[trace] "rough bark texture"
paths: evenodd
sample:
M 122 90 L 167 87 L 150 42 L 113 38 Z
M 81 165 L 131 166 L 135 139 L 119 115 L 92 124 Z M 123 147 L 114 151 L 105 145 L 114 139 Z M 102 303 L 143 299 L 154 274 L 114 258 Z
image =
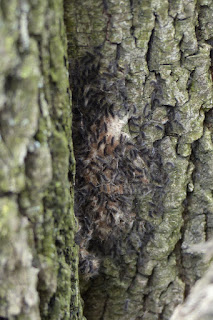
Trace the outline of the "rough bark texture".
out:
M 1 60 L 0 91 L 0 248 L 0 319 L 82 319 L 82 309 L 79 295 L 78 274 L 78 249 L 74 242 L 74 233 L 76 229 L 76 223 L 73 211 L 73 181 L 75 165 L 71 139 L 71 104 L 67 66 L 67 52 L 66 37 L 63 19 L 63 3 L 59 0 L 19 0 L 0 1 L 0 48 Z
M 212 0 L 188 1 L 182 0 L 122 1 L 112 0 L 78 1 L 70 0 L 65 2 L 65 18 L 67 29 L 74 113 L 74 140 L 77 163 L 77 177 L 76 198 L 77 212 L 82 228 L 79 232 L 81 251 L 82 290 L 85 306 L 85 315 L 88 320 L 109 319 L 135 320 L 140 319 L 152 320 L 169 318 L 177 304 L 181 303 L 196 280 L 200 278 L 207 266 L 200 256 L 189 249 L 189 245 L 203 241 L 212 236 L 212 217 L 213 211 L 212 190 L 213 186 L 212 131 L 212 69 L 211 54 L 213 37 Z M 142 171 L 140 182 L 136 166 L 140 167 Z M 116 150 L 111 148 L 114 142 L 122 148 Z M 122 198 L 126 203 L 126 208 L 118 205 Z M 117 127 L 112 125 L 114 117 L 117 121 Z M 113 186 L 109 190 L 110 174 Z M 116 170 L 119 175 L 115 177 L 111 173 Z M 104 170 L 110 172 L 103 177 Z M 102 137 L 105 129 L 107 138 Z M 131 186 L 128 194 L 126 185 Z
M 213 317 L 213 284 L 212 286 L 213 278 L 213 263 L 211 265 L 206 273 L 195 285 L 192 289 L 184 304 L 177 307 L 170 320 L 198 320 L 200 319 L 205 320 L 211 320 Z M 207 243 L 199 245 L 194 246 L 198 248 L 196 250 L 205 252 L 207 257 L 207 262 L 211 258 L 212 260 L 213 246 L 212 240 Z
M 80 245 L 81 290 L 85 302 L 84 311 L 87 320 L 164 320 L 169 319 L 176 306 L 181 303 L 196 280 L 201 277 L 208 264 L 189 246 L 212 237 L 213 203 L 212 199 L 213 179 L 212 115 L 213 19 L 212 0 L 119 0 L 65 0 L 65 19 L 69 43 L 70 77 L 74 108 L 74 140 L 77 163 L 76 196 L 76 210 L 81 226 L 75 239 Z M 67 67 L 67 47 L 63 18 L 63 4 L 61 0 L 0 0 L 0 53 L 2 58 L 0 80 L 0 310 L 0 319 L 83 319 L 78 280 L 78 248 L 74 242 L 74 234 L 77 229 L 73 211 L 73 192 L 75 164 L 71 139 L 71 106 Z

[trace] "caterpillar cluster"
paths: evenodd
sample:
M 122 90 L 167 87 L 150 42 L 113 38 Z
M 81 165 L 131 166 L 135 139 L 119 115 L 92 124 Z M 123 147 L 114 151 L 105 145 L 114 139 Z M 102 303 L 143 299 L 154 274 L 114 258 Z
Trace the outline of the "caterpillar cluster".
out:
M 132 203 L 134 196 L 134 189 L 136 185 L 148 184 L 148 180 L 146 166 L 137 147 L 132 143 L 130 135 L 124 129 L 127 123 L 132 131 L 137 129 L 140 118 L 136 116 L 136 111 L 134 107 L 131 115 L 128 109 L 121 113 L 119 108 L 116 107 L 107 95 L 107 91 L 103 84 L 104 82 L 99 75 L 100 64 L 95 62 L 95 56 L 88 53 L 86 57 L 79 62 L 76 66 L 72 81 L 73 89 L 73 135 L 76 163 L 76 172 L 75 211 L 78 218 L 80 227 L 75 241 L 80 245 L 80 271 L 85 274 L 91 276 L 97 274 L 99 267 L 99 259 L 94 255 L 91 243 L 95 241 L 101 243 L 111 235 L 116 233 L 123 229 L 130 227 L 134 220 L 135 215 L 132 211 Z

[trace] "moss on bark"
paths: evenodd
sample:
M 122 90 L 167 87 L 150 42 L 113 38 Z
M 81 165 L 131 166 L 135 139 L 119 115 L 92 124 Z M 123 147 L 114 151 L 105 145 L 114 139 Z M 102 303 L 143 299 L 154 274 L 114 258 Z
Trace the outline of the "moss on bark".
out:
M 0 4 L 0 50 L 2 59 L 0 81 L 0 249 L 0 316 L 9 319 L 83 319 L 78 276 L 78 249 L 73 240 L 78 226 L 73 213 L 75 164 L 71 135 L 71 95 L 69 90 L 66 33 L 68 37 L 68 49 L 70 64 L 71 78 L 75 77 L 74 70 L 77 65 L 84 69 L 84 60 L 90 52 L 99 59 L 100 65 L 96 77 L 107 99 L 115 103 L 115 111 L 123 125 L 123 131 L 145 161 L 149 185 L 142 181 L 131 195 L 132 207 L 130 216 L 136 218 L 127 227 L 108 241 L 92 244 L 101 262 L 100 273 L 89 281 L 82 280 L 81 285 L 85 303 L 85 314 L 88 320 L 135 319 L 154 320 L 169 319 L 176 305 L 181 302 L 197 278 L 201 277 L 208 264 L 195 251 L 191 250 L 190 245 L 212 237 L 212 78 L 213 29 L 211 0 L 188 1 L 182 0 L 121 1 L 113 0 L 64 1 L 66 28 L 65 33 L 63 3 L 59 0 L 2 0 Z M 90 113 L 102 113 L 101 106 L 95 106 Z M 79 87 L 84 91 L 84 79 L 80 79 Z M 136 124 L 131 119 L 136 112 L 138 118 Z M 79 107 L 76 103 L 78 97 L 74 96 L 74 108 Z M 78 88 L 74 87 L 74 95 Z
M 73 210 L 73 190 L 75 167 L 71 135 L 71 97 L 68 80 L 66 35 L 63 20 L 63 2 L 58 0 L 42 1 L 12 0 L 8 2 L 3 0 L 0 6 L 1 33 L 0 48 L 2 63 L 0 81 L 0 151 L 1 155 L 0 176 L 1 213 L 0 218 L 0 243 L 1 257 L 0 262 L 1 286 L 0 295 L 1 299 L 0 308 L 0 316 L 9 319 L 83 319 L 79 292 L 78 275 L 78 249 L 74 242 L 74 235 L 77 225 Z

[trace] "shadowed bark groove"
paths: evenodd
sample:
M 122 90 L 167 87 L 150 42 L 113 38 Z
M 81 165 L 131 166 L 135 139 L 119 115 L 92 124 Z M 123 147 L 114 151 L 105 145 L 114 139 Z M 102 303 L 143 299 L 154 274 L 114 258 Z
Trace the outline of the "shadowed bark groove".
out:
M 212 199 L 212 128 L 211 124 L 212 92 L 211 63 L 210 54 L 212 42 L 212 10 L 211 1 L 144 1 L 107 1 L 72 1 L 65 1 L 65 21 L 67 29 L 71 89 L 73 93 L 73 128 L 74 146 L 77 165 L 76 188 L 76 211 L 81 227 L 76 238 L 80 248 L 81 289 L 85 304 L 84 310 L 87 320 L 130 319 L 169 319 L 175 307 L 183 301 L 184 296 L 206 268 L 206 263 L 201 260 L 200 255 L 190 250 L 189 245 L 208 239 L 211 235 Z
M 213 269 L 213 265 L 211 264 L 207 271 L 201 279 L 192 287 L 191 291 L 184 304 L 178 306 L 175 310 L 170 320 L 196 320 L 200 319 L 205 320 L 212 319 L 213 313 L 213 294 L 212 285 Z M 212 254 L 213 250 L 212 244 L 212 240 L 205 243 L 201 243 L 190 248 L 196 252 L 205 253 L 205 261 L 212 259 Z

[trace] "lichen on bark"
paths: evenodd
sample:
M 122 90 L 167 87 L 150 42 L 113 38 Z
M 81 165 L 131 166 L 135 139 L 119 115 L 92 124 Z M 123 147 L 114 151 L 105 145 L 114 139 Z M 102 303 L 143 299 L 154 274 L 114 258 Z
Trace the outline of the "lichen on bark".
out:
M 133 191 L 125 196 L 128 201 L 129 223 L 124 219 L 125 228 L 115 229 L 112 237 L 108 232 L 109 240 L 92 238 L 88 250 L 95 252 L 100 263 L 99 274 L 89 280 L 84 278 L 80 283 L 84 302 L 84 313 L 88 320 L 127 319 L 169 319 L 176 305 L 182 302 L 196 280 L 201 277 L 208 264 L 190 246 L 212 236 L 212 126 L 213 12 L 211 0 L 186 1 L 182 0 L 121 1 L 111 0 L 64 1 L 56 0 L 2 0 L 0 4 L 0 50 L 2 58 L 0 81 L 0 249 L 0 317 L 10 319 L 84 319 L 79 291 L 78 268 L 78 248 L 74 240 L 77 223 L 73 213 L 75 164 L 71 133 L 71 97 L 68 79 L 68 59 L 73 96 L 74 110 L 83 111 L 84 106 L 78 106 L 79 93 L 86 92 L 85 83 L 88 79 L 88 56 L 98 60 L 95 78 L 96 82 L 92 79 L 93 90 L 104 95 L 104 100 L 114 102 L 114 109 L 109 117 L 113 119 L 113 111 L 119 119 L 119 126 L 112 126 L 129 145 L 119 152 L 118 163 L 123 165 L 123 170 L 134 177 L 129 186 Z M 147 175 L 146 180 L 143 175 L 139 183 L 135 183 L 136 176 L 128 159 L 129 154 L 136 159 L 142 158 L 140 164 Z M 95 101 L 94 106 L 85 110 L 80 122 L 103 114 L 104 107 Z M 83 128 L 74 118 L 74 136 L 79 138 L 79 134 L 88 134 Z M 76 159 L 80 140 L 76 139 Z M 77 172 L 77 181 L 83 172 Z M 65 12 L 66 32 L 63 24 Z M 68 58 L 67 51 L 66 34 L 68 38 Z
M 74 242 L 74 235 L 77 225 L 73 211 L 73 189 L 75 169 L 71 133 L 71 97 L 68 78 L 66 36 L 63 20 L 63 3 L 58 0 L 42 1 L 12 0 L 8 2 L 3 0 L 0 5 L 0 18 L 1 22 L 0 31 L 0 50 L 3 61 L 1 68 L 0 85 L 0 149 L 1 156 L 0 175 L 1 214 L 0 219 L 0 248 L 1 252 L 0 265 L 1 284 L 0 297 L 0 317 L 6 319 L 83 319 L 82 310 L 78 286 L 78 249 Z

